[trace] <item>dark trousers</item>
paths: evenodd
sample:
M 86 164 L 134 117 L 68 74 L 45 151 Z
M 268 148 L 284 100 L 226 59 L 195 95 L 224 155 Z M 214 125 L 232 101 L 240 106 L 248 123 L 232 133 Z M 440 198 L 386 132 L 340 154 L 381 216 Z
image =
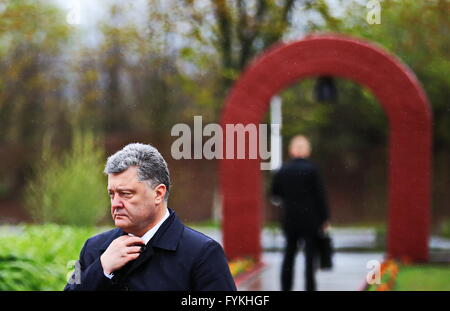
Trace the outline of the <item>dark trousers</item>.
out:
M 286 244 L 284 253 L 284 257 L 281 272 L 281 285 L 283 291 L 290 291 L 292 288 L 294 271 L 295 259 L 299 244 L 303 245 L 305 258 L 305 289 L 308 291 L 315 291 L 316 289 L 315 273 L 317 269 L 317 237 L 313 236 L 302 236 L 290 234 L 285 234 Z

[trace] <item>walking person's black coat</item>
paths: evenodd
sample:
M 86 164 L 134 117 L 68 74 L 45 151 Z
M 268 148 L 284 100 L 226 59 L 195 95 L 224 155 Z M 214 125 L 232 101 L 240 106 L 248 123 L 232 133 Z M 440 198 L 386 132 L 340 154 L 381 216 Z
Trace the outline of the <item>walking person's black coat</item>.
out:
M 304 242 L 305 250 L 305 258 L 306 290 L 316 290 L 314 275 L 316 267 L 317 236 L 322 227 L 329 220 L 329 211 L 325 191 L 317 168 L 313 162 L 304 158 L 294 158 L 284 164 L 279 171 L 275 174 L 272 185 L 272 196 L 281 199 L 281 226 L 286 239 L 286 243 L 285 254 L 283 264 L 281 281 L 283 290 L 290 290 L 292 286 L 292 278 L 295 256 L 299 242 Z
M 310 235 L 315 232 L 329 219 L 329 214 L 325 192 L 318 169 L 312 161 L 301 158 L 295 158 L 284 164 L 279 171 L 275 174 L 272 186 L 272 196 L 282 199 L 282 217 L 281 219 L 283 230 L 288 233 L 295 233 L 303 235 Z

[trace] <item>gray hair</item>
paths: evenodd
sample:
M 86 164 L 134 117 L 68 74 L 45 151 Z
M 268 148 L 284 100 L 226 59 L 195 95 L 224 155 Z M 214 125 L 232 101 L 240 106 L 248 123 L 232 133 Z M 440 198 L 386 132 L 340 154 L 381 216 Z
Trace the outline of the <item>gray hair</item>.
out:
M 133 143 L 126 146 L 109 157 L 108 158 L 105 166 L 104 173 L 109 174 L 120 173 L 126 170 L 130 167 L 135 166 L 138 168 L 138 177 L 139 181 L 147 181 L 153 189 L 160 184 L 164 184 L 167 189 L 164 199 L 168 200 L 170 184 L 170 177 L 167 163 L 157 149 L 150 145 L 138 143 Z

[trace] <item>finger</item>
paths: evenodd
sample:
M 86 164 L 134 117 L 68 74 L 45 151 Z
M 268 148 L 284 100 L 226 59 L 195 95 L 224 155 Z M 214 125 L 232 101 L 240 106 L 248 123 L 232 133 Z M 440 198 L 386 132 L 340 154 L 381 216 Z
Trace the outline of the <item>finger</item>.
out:
M 140 244 L 144 245 L 145 244 L 143 240 L 144 239 L 142 239 L 138 237 L 130 237 L 124 241 L 126 246 L 129 246 L 135 244 Z
M 139 253 L 141 251 L 141 247 L 139 246 L 130 246 L 132 247 L 127 247 L 126 252 L 127 250 L 127 254 Z
M 124 241 L 128 239 L 129 238 L 131 238 L 127 235 L 123 235 L 115 239 L 115 241 Z
M 128 254 L 126 257 L 127 261 L 129 261 L 137 259 L 139 257 L 140 253 L 136 253 L 132 254 Z

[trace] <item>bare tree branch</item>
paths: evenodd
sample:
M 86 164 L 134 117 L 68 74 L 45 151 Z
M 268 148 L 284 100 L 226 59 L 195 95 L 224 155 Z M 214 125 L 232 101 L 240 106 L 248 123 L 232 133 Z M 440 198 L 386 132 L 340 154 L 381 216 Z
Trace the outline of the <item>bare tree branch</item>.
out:
M 224 68 L 233 68 L 232 55 L 232 39 L 231 20 L 231 16 L 227 5 L 226 0 L 211 0 L 214 7 L 214 12 L 216 16 L 218 23 L 220 36 L 219 41 L 220 46 L 221 44 L 222 61 Z
M 264 47 L 266 48 L 272 45 L 280 39 L 285 31 L 291 23 L 291 21 L 289 17 L 291 11 L 295 4 L 296 0 L 285 0 L 283 8 L 281 10 L 281 16 L 279 21 L 278 22 L 279 27 L 276 27 L 273 32 L 269 32 L 264 41 Z

